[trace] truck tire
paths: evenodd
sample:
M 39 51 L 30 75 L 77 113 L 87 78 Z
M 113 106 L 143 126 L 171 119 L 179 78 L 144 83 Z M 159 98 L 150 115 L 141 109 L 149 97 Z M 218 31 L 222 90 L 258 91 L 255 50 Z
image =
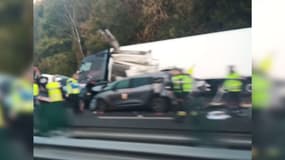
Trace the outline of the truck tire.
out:
M 169 102 L 166 98 L 158 97 L 154 97 L 151 101 L 150 105 L 152 110 L 152 111 L 161 113 L 169 111 L 168 110 L 169 106 Z

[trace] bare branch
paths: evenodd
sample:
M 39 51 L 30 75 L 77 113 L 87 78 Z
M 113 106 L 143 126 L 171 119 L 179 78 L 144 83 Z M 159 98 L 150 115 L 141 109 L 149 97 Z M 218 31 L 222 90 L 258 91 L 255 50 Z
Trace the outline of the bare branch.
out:
M 79 50 L 80 56 L 81 57 L 85 57 L 85 55 L 82 48 L 81 39 L 77 24 L 76 25 L 75 15 L 76 15 L 74 10 L 74 6 L 73 6 L 70 8 L 69 9 L 67 5 L 65 2 L 64 7 L 66 14 L 66 16 L 69 20 L 70 21 L 70 25 L 74 39 L 75 40 Z

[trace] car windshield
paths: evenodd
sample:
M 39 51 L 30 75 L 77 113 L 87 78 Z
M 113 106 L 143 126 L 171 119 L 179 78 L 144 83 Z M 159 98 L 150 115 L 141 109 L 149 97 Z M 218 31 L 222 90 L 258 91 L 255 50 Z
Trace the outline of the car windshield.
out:
M 108 51 L 106 50 L 107 51 L 100 52 L 96 54 L 92 55 L 89 56 L 84 59 L 79 69 L 80 74 L 79 78 L 79 82 L 84 83 L 85 83 L 89 80 L 102 81 L 106 80 L 107 71 L 108 61 Z
M 85 62 L 87 63 L 83 63 L 80 67 L 79 71 L 82 72 L 90 71 L 91 69 L 92 63 L 90 62 Z
M 129 81 L 127 78 L 126 80 L 122 80 L 117 83 L 116 85 L 116 89 L 124 89 L 129 87 Z
M 151 84 L 152 80 L 152 78 L 148 77 L 144 77 L 140 78 L 135 78 L 131 80 L 131 87 L 138 87 L 146 85 Z

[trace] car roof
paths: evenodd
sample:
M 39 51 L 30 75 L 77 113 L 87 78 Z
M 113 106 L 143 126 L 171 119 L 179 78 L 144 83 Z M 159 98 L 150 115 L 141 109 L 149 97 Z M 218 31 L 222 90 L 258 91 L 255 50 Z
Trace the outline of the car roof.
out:
M 169 74 L 165 72 L 157 72 L 155 73 L 148 73 L 141 75 L 134 76 L 132 77 L 128 77 L 127 79 L 139 78 L 150 77 L 158 78 L 161 77 L 163 78 L 169 76 Z

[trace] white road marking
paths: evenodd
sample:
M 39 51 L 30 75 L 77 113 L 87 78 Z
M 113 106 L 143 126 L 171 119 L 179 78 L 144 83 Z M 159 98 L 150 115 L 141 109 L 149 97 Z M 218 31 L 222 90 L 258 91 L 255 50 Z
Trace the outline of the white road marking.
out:
M 99 119 L 146 119 L 150 120 L 154 119 L 165 120 L 172 120 L 175 118 L 171 117 L 146 117 L 138 116 L 140 117 L 136 116 L 98 116 Z
M 149 134 L 131 133 L 117 133 L 119 132 L 114 133 L 102 132 L 97 132 L 87 131 L 75 130 L 77 131 L 73 131 L 73 136 L 77 136 L 81 137 L 84 136 L 88 137 L 89 136 L 109 137 L 126 138 L 124 137 L 140 139 L 142 138 L 144 139 L 146 138 L 155 139 L 159 139 L 176 140 L 181 140 L 185 141 L 194 140 L 198 140 L 197 138 L 193 138 L 184 136 L 170 135 L 165 135 L 153 134 Z

